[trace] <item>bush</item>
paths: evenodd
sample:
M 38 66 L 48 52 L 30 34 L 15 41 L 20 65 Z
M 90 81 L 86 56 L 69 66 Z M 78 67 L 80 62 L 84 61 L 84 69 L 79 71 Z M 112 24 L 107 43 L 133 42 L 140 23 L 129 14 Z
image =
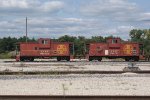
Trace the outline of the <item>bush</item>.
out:
M 13 56 L 9 53 L 1 53 L 0 55 L 0 59 L 9 59 Z

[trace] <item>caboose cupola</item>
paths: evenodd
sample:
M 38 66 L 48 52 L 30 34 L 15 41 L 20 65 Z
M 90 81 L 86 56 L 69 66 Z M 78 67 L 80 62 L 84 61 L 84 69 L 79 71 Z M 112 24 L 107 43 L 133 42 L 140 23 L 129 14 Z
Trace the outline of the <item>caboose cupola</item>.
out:
M 121 39 L 119 38 L 108 38 L 107 41 L 109 49 L 120 49 Z
M 106 43 L 113 44 L 121 43 L 121 39 L 119 38 L 108 38 L 107 41 L 108 42 Z

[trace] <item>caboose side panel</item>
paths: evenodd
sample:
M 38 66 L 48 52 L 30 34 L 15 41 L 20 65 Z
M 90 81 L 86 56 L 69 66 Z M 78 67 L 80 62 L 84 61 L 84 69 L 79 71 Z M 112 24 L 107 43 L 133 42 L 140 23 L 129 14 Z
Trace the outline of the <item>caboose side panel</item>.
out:
M 21 43 L 20 46 L 20 56 L 38 56 L 39 55 L 39 51 L 36 49 L 40 46 L 39 45 L 38 43 Z
M 102 61 L 100 60 L 102 57 L 111 58 L 109 59 L 118 58 L 122 58 L 126 60 L 126 61 L 133 60 L 138 61 L 139 59 L 140 54 L 139 45 L 138 43 L 128 42 L 121 42 L 121 39 L 119 38 L 109 38 L 106 43 L 90 43 L 89 46 L 89 55 L 87 56 L 89 60 L 90 61 L 95 59 L 96 60 Z
M 108 55 L 108 45 L 105 43 L 92 43 L 90 44 L 90 48 L 89 55 L 92 56 L 103 56 Z
M 45 58 L 56 57 L 58 61 L 62 60 L 66 60 L 69 61 L 71 56 L 71 53 L 70 52 L 74 49 L 72 48 L 73 44 L 72 43 L 64 42 L 54 42 L 49 39 L 46 39 L 40 38 L 37 43 L 30 42 L 26 43 L 22 42 L 24 43 L 20 43 L 20 54 L 16 56 L 16 60 L 19 61 L 32 61 L 36 58 Z
M 108 48 L 108 53 L 109 51 L 108 56 L 111 57 L 116 57 L 120 56 L 121 52 L 120 47 L 121 49 L 121 44 L 120 39 L 117 38 L 116 40 L 110 39 L 109 40 L 108 42 L 107 40 Z
M 70 56 L 69 48 L 69 44 L 67 43 L 62 43 L 56 42 L 52 44 L 51 55 L 52 56 Z
M 121 46 L 121 56 L 139 56 L 140 54 L 140 53 L 139 50 L 140 52 L 139 48 L 139 44 L 137 43 L 123 43 Z

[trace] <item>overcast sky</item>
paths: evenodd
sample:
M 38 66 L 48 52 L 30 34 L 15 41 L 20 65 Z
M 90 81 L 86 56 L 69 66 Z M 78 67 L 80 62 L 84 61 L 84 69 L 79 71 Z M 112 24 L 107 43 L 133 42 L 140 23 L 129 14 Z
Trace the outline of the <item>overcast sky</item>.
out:
M 64 35 L 81 36 L 91 37 L 92 36 L 107 36 L 112 35 L 121 37 L 124 39 L 128 39 L 129 37 L 129 32 L 131 29 L 138 28 L 144 29 L 146 28 L 150 28 L 150 0 L 0 0 L 0 34 L 1 38 L 9 36 L 14 37 L 20 37 L 25 35 L 25 18 L 27 15 L 28 19 L 28 35 L 31 39 L 32 37 L 36 38 L 43 37 L 52 38 L 56 38 Z

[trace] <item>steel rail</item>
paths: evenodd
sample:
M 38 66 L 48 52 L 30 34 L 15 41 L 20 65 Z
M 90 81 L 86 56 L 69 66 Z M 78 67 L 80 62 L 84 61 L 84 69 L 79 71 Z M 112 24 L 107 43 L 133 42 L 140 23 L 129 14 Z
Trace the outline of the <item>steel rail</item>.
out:
M 19 96 L 15 95 L 0 95 L 0 100 L 150 100 L 150 96 L 106 96 L 108 95 L 104 96 L 48 96 L 38 95 L 40 96 L 36 95 L 17 95 Z
M 79 61 L 31 61 L 34 62 L 100 62 L 98 61 L 88 61 L 83 60 Z M 102 62 L 126 62 L 127 63 L 132 61 L 99 61 Z M 19 62 L 17 61 L 3 61 L 6 63 L 10 63 L 13 62 L 11 63 L 15 62 Z M 138 62 L 136 63 L 140 62 L 139 63 L 143 62 L 141 63 L 148 62 L 150 63 L 150 61 L 136 61 Z M 26 62 L 31 62 L 29 61 L 23 61 Z
M 17 72 L 11 71 L 0 71 L 0 75 L 52 75 L 67 74 L 120 74 L 124 73 L 129 72 L 140 74 L 150 74 L 150 70 L 141 71 L 143 70 L 139 71 L 15 71 Z

